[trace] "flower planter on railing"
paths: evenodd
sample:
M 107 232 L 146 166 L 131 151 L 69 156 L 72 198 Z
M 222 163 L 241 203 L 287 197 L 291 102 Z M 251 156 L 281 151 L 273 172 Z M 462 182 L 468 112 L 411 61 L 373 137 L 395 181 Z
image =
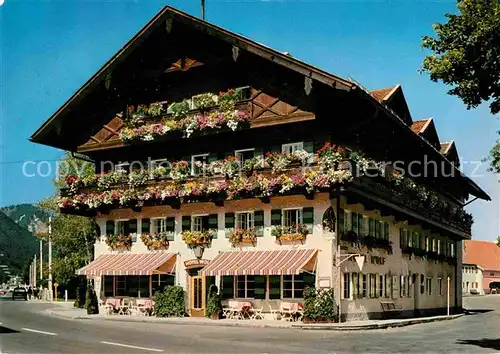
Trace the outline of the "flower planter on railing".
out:
M 306 226 L 299 224 L 293 225 L 289 227 L 283 226 L 274 226 L 270 233 L 274 236 L 279 243 L 286 242 L 294 242 L 299 241 L 302 243 L 306 238 L 309 232 Z
M 210 245 L 215 234 L 211 231 L 183 231 L 182 234 L 182 239 L 186 244 L 187 246 L 191 248 L 200 245 L 205 247 Z
M 257 238 L 255 229 L 237 229 L 235 230 L 230 232 L 229 236 L 229 240 L 233 247 L 236 247 L 237 245 L 244 244 L 251 244 L 255 246 L 256 242 L 257 242 Z
M 130 250 L 132 246 L 132 237 L 129 235 L 108 235 L 105 241 L 108 246 L 111 250 L 119 251 L 120 250 Z
M 164 250 L 168 249 L 169 245 L 169 241 L 168 241 L 166 233 L 150 234 L 145 233 L 141 234 L 141 240 L 146 247 L 150 250 Z

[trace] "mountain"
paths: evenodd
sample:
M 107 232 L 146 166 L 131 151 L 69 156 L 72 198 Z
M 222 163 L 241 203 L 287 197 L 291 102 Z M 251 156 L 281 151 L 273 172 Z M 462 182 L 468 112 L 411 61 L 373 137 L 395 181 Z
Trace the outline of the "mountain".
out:
M 42 226 L 46 225 L 48 219 L 48 215 L 42 209 L 35 205 L 31 204 L 20 204 L 7 207 L 0 208 L 1 213 L 2 212 L 20 226 L 26 229 L 31 232 L 34 232 Z
M 20 274 L 22 270 L 30 261 L 30 260 L 38 250 L 38 246 L 39 244 L 36 238 L 31 232 L 17 224 L 16 222 L 3 213 L 0 212 L 0 251 L 3 255 L 0 259 L 0 263 L 3 265 L 7 265 L 13 275 Z

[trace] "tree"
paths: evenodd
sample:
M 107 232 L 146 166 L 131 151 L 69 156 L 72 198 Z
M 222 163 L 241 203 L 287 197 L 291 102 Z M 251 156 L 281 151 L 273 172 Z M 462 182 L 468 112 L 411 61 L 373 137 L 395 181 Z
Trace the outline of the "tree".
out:
M 436 82 L 440 81 L 454 87 L 447 92 L 458 97 L 466 104 L 467 109 L 475 108 L 484 102 L 489 102 L 490 111 L 494 115 L 500 112 L 500 0 L 457 0 L 458 14 L 446 14 L 447 22 L 442 24 L 438 23 L 433 26 L 437 36 L 433 37 L 426 36 L 422 37 L 422 46 L 435 52 L 424 59 L 422 71 L 430 74 L 431 80 Z M 490 153 L 490 162 L 493 171 L 500 173 L 500 140 L 497 140 Z
M 500 248 L 500 236 L 498 236 L 496 242 L 497 246 L 499 246 Z
M 74 280 L 76 271 L 90 262 L 93 258 L 93 246 L 96 238 L 99 234 L 97 231 L 98 227 L 94 220 L 90 218 L 65 214 L 60 213 L 56 201 L 57 195 L 40 202 L 40 206 L 45 210 L 52 215 L 51 231 L 51 237 L 53 248 L 53 257 L 52 270 L 55 281 L 61 284 L 66 284 Z M 79 160 L 68 154 L 61 161 L 61 166 L 64 166 L 64 171 L 66 175 L 76 174 L 84 176 L 94 172 L 93 165 L 85 161 Z M 64 185 L 64 179 L 59 179 L 54 182 L 57 190 Z M 49 238 L 47 232 L 37 235 L 46 240 Z

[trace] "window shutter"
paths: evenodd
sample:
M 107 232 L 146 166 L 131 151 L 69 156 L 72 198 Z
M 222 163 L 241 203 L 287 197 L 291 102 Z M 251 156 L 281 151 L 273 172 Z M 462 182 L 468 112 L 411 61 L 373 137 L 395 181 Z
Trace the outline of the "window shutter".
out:
M 388 240 L 389 238 L 390 229 L 389 228 L 389 223 L 385 222 L 384 225 L 384 239 Z
M 369 236 L 375 236 L 375 220 L 373 218 L 369 218 Z
M 209 228 L 209 216 L 202 216 L 202 231 L 207 231 Z
M 115 222 L 111 220 L 107 220 L 109 221 L 106 221 L 106 234 L 107 236 L 111 236 L 114 235 L 115 229 Z
M 225 234 L 226 238 L 229 238 L 230 233 L 234 230 L 235 222 L 235 214 L 233 213 L 225 213 Z
M 254 225 L 257 237 L 261 237 L 264 236 L 264 212 L 263 210 L 259 210 L 254 212 Z
M 366 233 L 365 218 L 362 214 L 358 214 L 358 226 L 359 234 L 360 236 L 364 236 Z
M 337 233 L 341 235 L 344 234 L 345 228 L 345 223 L 344 218 L 345 220 L 344 211 L 343 209 L 339 209 L 338 221 L 339 229 Z
M 265 299 L 266 295 L 266 276 L 255 276 L 254 279 L 255 292 L 254 295 L 255 299 Z
M 271 210 L 271 225 L 274 226 L 281 226 L 282 224 L 282 213 L 281 209 L 275 209 Z
M 142 219 L 141 228 L 141 232 L 142 234 L 146 234 L 150 233 L 150 219 L 148 218 L 144 218 Z
M 344 210 L 344 227 L 345 231 L 349 231 L 352 230 L 351 227 L 351 212 L 347 210 Z
M 357 213 L 353 212 L 351 214 L 351 230 L 355 232 L 359 237 L 358 226 L 358 220 Z
M 191 229 L 191 217 L 189 216 L 182 216 L 182 231 L 190 231 Z
M 312 154 L 313 152 L 314 154 L 314 142 L 312 141 L 305 141 L 303 144 L 303 149 L 307 152 Z
M 166 220 L 166 226 L 167 240 L 171 241 L 175 240 L 175 217 L 167 217 Z
M 303 208 L 302 212 L 303 212 L 302 220 L 303 224 L 307 227 L 309 234 L 312 234 L 313 232 L 314 220 L 314 208 L 312 207 L 306 207 L 308 208 Z
M 125 223 L 125 229 L 126 235 L 131 235 L 132 237 L 132 241 L 135 242 L 136 242 L 137 238 L 137 219 L 133 219 L 128 221 Z
M 217 238 L 218 228 L 218 214 L 210 214 L 208 217 L 208 225 L 207 229 L 213 231 L 215 231 L 213 235 L 214 240 L 215 239 Z

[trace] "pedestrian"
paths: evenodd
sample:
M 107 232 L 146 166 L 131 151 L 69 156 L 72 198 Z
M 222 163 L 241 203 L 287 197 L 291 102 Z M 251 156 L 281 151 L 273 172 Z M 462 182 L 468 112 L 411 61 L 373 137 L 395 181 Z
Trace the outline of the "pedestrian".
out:
M 28 299 L 29 300 L 33 299 L 32 298 L 33 290 L 31 286 L 30 285 L 27 291 Z
M 36 286 L 33 291 L 34 298 L 35 300 L 39 300 L 39 290 Z

